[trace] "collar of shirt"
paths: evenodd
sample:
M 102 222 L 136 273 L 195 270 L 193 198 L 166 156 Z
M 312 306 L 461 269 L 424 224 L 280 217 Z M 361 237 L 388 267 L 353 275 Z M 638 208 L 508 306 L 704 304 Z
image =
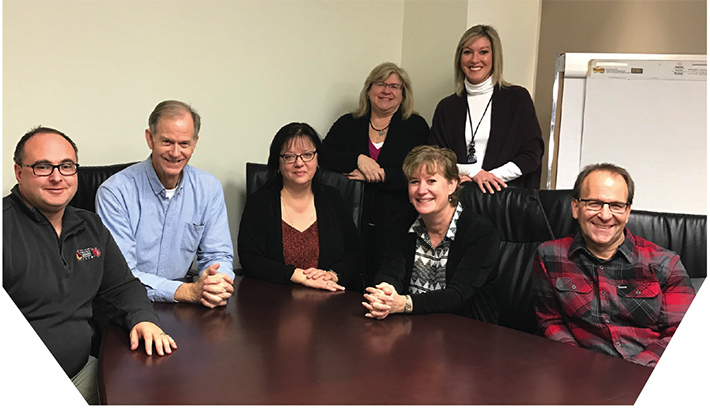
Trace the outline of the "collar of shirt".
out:
M 413 233 L 424 240 L 430 245 L 431 245 L 430 239 L 423 220 L 420 214 L 414 222 L 410 227 L 408 232 Z M 445 238 L 451 241 L 455 240 L 457 222 L 463 209 L 461 203 L 459 202 L 454 212 L 454 214 L 450 222 Z
M 147 176 L 150 185 L 153 191 L 156 196 L 162 196 L 167 198 L 166 189 L 160 181 L 155 170 L 150 156 L 141 164 Z M 181 173 L 174 195 L 179 195 L 183 188 L 184 184 L 183 182 L 186 174 L 190 172 L 191 165 L 187 164 Z
M 630 231 L 625 227 L 624 232 L 625 239 L 615 252 L 609 259 L 610 260 L 617 256 L 618 253 L 625 258 L 628 262 L 633 263 L 637 260 L 634 254 L 635 245 L 630 238 Z M 571 260 L 575 253 L 581 251 L 594 259 L 599 260 L 601 263 L 608 260 L 602 260 L 592 254 L 588 249 L 586 243 L 582 237 L 581 232 L 578 230 L 568 251 L 568 258 Z

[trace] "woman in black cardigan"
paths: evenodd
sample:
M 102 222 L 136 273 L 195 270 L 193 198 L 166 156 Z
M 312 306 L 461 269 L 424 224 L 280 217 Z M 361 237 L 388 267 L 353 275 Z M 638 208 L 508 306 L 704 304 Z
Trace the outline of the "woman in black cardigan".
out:
M 434 113 L 429 143 L 451 149 L 456 153 L 461 182 L 474 181 L 484 193 L 492 193 L 508 186 L 540 188 L 541 162 L 544 151 L 544 144 L 532 100 L 526 88 L 509 84 L 502 77 L 503 66 L 502 47 L 498 34 L 492 26 L 478 25 L 466 31 L 458 44 L 455 57 L 455 74 L 456 92 L 440 101 Z
M 499 253 L 499 237 L 495 228 L 487 219 L 464 208 L 457 202 L 460 188 L 455 154 L 449 149 L 426 146 L 421 146 L 412 150 L 405 160 L 403 167 L 409 181 L 409 197 L 420 216 L 416 217 L 396 216 L 387 227 L 387 243 L 380 268 L 375 278 L 376 286 L 366 288 L 363 305 L 367 308 L 366 317 L 382 319 L 393 313 L 407 313 L 420 314 L 450 312 L 491 323 L 498 323 L 498 310 L 493 294 L 493 286 L 497 277 L 494 267 Z
M 367 253 L 367 269 L 364 276 L 367 285 L 371 284 L 372 277 L 377 268 L 383 244 L 381 228 L 385 222 L 400 213 L 415 214 L 407 198 L 406 183 L 401 167 L 405 157 L 415 146 L 427 144 L 429 129 L 425 119 L 413 112 L 413 99 L 411 82 L 406 72 L 393 63 L 386 62 L 375 67 L 368 76 L 361 91 L 358 109 L 341 117 L 334 123 L 323 142 L 320 160 L 324 168 L 347 174 L 349 179 L 359 180 L 366 183 L 360 230 Z
M 238 239 L 238 253 L 245 276 L 277 283 L 288 284 L 293 283 L 333 291 L 347 289 L 362 292 L 362 281 L 360 276 L 361 254 L 357 230 L 338 189 L 320 183 L 317 171 L 320 140 L 315 130 L 307 124 L 292 123 L 281 128 L 272 142 L 268 162 L 270 174 L 269 181 L 255 192 L 248 196 L 240 224 Z

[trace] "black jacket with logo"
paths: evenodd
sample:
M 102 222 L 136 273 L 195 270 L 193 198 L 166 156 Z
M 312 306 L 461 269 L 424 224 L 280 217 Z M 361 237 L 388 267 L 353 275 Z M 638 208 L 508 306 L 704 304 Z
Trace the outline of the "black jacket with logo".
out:
M 48 219 L 40 212 L 27 206 L 19 194 L 19 188 L 15 185 L 10 195 L 3 198 L 3 287 L 29 322 L 69 377 L 73 377 L 85 364 L 90 353 L 92 332 L 89 321 L 92 316 L 92 301 L 100 305 L 104 314 L 129 330 L 137 323 L 147 321 L 159 324 L 142 284 L 133 276 L 112 236 L 95 213 L 71 207 L 65 209 L 60 238 Z

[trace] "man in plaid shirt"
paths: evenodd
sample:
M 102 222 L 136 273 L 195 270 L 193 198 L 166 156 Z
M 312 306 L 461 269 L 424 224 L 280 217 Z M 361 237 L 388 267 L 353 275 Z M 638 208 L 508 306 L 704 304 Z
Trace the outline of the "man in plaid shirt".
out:
M 538 248 L 533 265 L 533 286 L 536 316 L 540 333 L 548 338 L 626 359 L 632 362 L 652 367 L 656 365 L 695 295 L 688 276 L 677 254 L 630 233 L 626 226 L 630 213 L 634 190 L 633 180 L 624 168 L 605 163 L 587 166 L 577 178 L 573 190 L 572 212 L 580 227 L 576 235 L 544 243 Z

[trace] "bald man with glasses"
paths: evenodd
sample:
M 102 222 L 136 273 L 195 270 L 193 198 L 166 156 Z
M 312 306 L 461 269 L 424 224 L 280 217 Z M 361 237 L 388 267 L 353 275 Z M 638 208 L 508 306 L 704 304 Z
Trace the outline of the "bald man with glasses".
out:
M 14 171 L 17 183 L 3 200 L 3 287 L 87 402 L 91 404 L 99 404 L 97 359 L 91 355 L 92 329 L 90 322 L 95 308 L 129 331 L 131 349 L 136 351 L 143 340 L 146 353 L 151 356 L 154 346 L 158 355 L 170 354 L 177 346 L 173 339 L 158 327 L 158 319 L 140 281 L 133 276 L 114 239 L 95 213 L 67 206 L 77 191 L 77 147 L 67 135 L 53 128 L 39 127 L 26 133 L 17 144 L 14 156 Z
M 621 358 L 638 364 L 655 367 L 693 299 L 695 292 L 678 255 L 631 233 L 626 227 L 629 218 L 634 192 L 634 183 L 627 170 L 612 164 L 605 163 L 587 166 L 578 176 L 573 189 L 572 215 L 580 223 L 577 235 L 544 243 L 538 248 L 533 265 L 533 286 L 536 316 L 540 334 L 548 338 Z

